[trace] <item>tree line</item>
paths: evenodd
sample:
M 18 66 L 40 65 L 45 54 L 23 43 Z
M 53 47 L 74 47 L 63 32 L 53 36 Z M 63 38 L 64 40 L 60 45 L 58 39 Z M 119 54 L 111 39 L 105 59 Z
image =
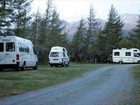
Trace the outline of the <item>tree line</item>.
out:
M 113 5 L 111 7 L 108 17 L 107 22 L 106 22 L 104 27 L 101 27 L 101 26 L 98 20 L 95 15 L 94 9 L 91 6 L 89 12 L 89 16 L 85 19 L 81 19 L 78 24 L 76 31 L 73 35 L 72 41 L 67 38 L 68 32 L 67 30 L 66 32 L 66 25 L 65 21 L 61 20 L 57 11 L 55 7 L 53 7 L 52 2 L 51 0 L 47 0 L 47 7 L 46 11 L 43 15 L 38 12 L 34 15 L 30 14 L 30 9 L 31 11 L 30 5 L 32 1 L 33 0 L 1 0 L 0 3 L 0 35 L 14 35 L 18 36 L 32 40 L 33 43 L 35 47 L 35 51 L 37 52 L 39 59 L 40 63 L 47 62 L 48 60 L 48 54 L 52 46 L 62 46 L 66 47 L 69 53 L 71 60 L 75 62 L 110 62 L 111 60 L 112 49 L 119 48 L 140 48 L 140 15 L 136 26 L 129 34 L 128 36 L 124 35 L 123 29 L 124 23 L 121 19 L 117 11 Z

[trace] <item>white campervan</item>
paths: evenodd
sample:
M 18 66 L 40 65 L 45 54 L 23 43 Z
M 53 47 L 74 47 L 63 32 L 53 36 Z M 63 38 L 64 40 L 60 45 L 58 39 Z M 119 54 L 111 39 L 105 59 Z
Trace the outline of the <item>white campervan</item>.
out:
M 118 63 L 140 63 L 140 50 L 136 48 L 126 49 L 127 48 L 123 48 L 121 49 L 114 49 L 112 54 L 112 58 L 113 62 Z
M 70 65 L 69 64 L 70 59 L 69 59 L 66 48 L 58 46 L 53 46 L 55 47 L 52 47 L 50 52 L 49 55 L 49 64 L 51 67 L 59 65 L 66 66 Z
M 0 36 L 0 69 L 3 70 L 5 68 L 13 68 L 19 70 L 17 69 L 21 68 L 21 70 L 25 70 L 26 68 L 31 67 L 35 69 L 37 69 L 38 63 L 38 59 L 36 55 L 34 54 L 33 45 L 31 41 L 20 37 L 14 36 Z

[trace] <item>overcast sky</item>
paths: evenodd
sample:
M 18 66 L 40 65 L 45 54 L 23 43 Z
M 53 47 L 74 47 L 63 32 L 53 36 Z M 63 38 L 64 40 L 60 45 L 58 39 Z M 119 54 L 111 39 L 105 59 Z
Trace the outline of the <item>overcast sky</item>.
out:
M 113 4 L 116 9 L 120 15 L 123 14 L 127 14 L 125 13 L 132 14 L 140 14 L 140 0 L 53 0 L 53 6 L 54 4 L 60 16 L 60 18 L 70 22 L 72 21 L 76 21 L 81 19 L 82 18 L 88 17 L 90 5 L 92 1 L 92 5 L 95 12 L 96 18 L 103 19 L 107 19 L 108 15 L 110 9 L 112 4 Z M 38 10 L 42 13 L 44 13 L 46 8 L 47 8 L 46 3 L 47 5 L 47 0 L 33 0 L 32 5 L 32 12 L 36 13 L 37 9 Z

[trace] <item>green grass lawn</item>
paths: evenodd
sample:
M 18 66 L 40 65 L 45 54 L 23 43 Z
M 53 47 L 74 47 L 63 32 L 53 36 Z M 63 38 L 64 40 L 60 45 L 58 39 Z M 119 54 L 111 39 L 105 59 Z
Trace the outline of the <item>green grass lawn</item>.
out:
M 133 101 L 133 105 L 140 105 L 140 65 L 138 65 L 134 67 L 132 71 L 134 77 L 136 81 L 136 82 L 133 92 L 134 97 L 132 98 L 134 98 Z
M 7 96 L 20 94 L 29 91 L 41 88 L 50 86 L 67 81 L 81 75 L 85 72 L 89 71 L 90 70 L 96 70 L 94 69 L 102 66 L 106 66 L 107 65 L 97 64 L 76 64 L 72 63 L 71 65 L 70 63 L 70 67 L 55 67 L 51 68 L 46 65 L 44 65 L 40 66 L 38 70 L 33 70 L 19 71 L 5 70 L 1 72 L 0 73 L 0 98 L 3 97 Z

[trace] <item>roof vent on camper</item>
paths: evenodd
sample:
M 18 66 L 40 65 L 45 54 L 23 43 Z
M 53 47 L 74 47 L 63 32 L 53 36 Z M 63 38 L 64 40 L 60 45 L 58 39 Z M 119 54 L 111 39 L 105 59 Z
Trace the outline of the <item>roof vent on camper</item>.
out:
M 126 50 L 126 48 L 122 48 L 122 50 Z

